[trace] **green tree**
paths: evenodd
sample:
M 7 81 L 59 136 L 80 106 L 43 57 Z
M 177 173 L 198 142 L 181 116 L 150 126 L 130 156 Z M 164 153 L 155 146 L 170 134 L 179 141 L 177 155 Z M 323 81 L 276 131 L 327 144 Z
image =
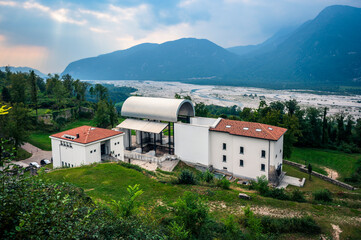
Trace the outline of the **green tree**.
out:
M 109 121 L 112 128 L 118 123 L 118 116 L 115 106 L 112 102 L 111 99 L 108 103 L 108 107 Z
M 66 94 L 68 97 L 72 97 L 73 96 L 74 88 L 74 84 L 73 86 L 74 79 L 68 74 L 62 76 L 63 83 Z
M 309 180 L 311 180 L 312 169 L 312 165 L 309 163 L 307 168 L 309 175 Z
M 25 103 L 25 79 L 23 74 L 18 73 L 16 74 L 11 74 L 10 78 L 11 80 L 11 96 L 12 102 L 17 103 Z
M 2 89 L 2 100 L 7 103 L 11 102 L 11 96 L 9 91 L 7 87 L 4 86 Z
M 323 145 L 327 144 L 328 142 L 328 127 L 327 116 L 327 112 L 328 108 L 326 107 L 325 106 L 323 113 L 322 130 L 322 141 Z
M 204 103 L 202 102 L 198 103 L 196 103 L 195 108 L 195 110 L 196 116 L 205 117 L 209 116 L 208 115 L 208 111 Z
M 101 127 L 104 128 L 110 125 L 112 123 L 110 122 L 109 109 L 108 104 L 106 100 L 100 100 L 97 105 L 97 109 L 95 113 L 95 117 L 94 119 L 97 127 Z
M 31 98 L 32 104 L 33 104 L 36 111 L 36 115 L 38 115 L 38 91 L 37 87 L 36 76 L 33 70 L 30 73 L 29 79 L 30 89 Z

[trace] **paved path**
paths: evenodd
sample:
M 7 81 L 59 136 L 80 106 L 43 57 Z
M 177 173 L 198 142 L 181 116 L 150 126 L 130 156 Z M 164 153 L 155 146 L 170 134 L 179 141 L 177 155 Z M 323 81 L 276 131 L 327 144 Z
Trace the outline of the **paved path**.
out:
M 291 185 L 299 187 L 303 187 L 303 186 L 305 182 L 305 178 L 301 179 L 289 176 L 284 176 L 284 177 L 281 182 L 277 187 L 278 188 L 285 188 L 289 185 Z
M 31 162 L 37 162 L 40 166 L 40 162 L 42 159 L 46 159 L 51 160 L 52 154 L 52 152 L 50 151 L 45 151 L 38 148 L 34 146 L 29 143 L 26 143 L 20 147 L 24 148 L 23 149 L 33 154 L 32 155 L 30 158 L 24 160 L 13 162 L 13 163 L 24 166 L 24 164 L 28 164 L 26 166 Z

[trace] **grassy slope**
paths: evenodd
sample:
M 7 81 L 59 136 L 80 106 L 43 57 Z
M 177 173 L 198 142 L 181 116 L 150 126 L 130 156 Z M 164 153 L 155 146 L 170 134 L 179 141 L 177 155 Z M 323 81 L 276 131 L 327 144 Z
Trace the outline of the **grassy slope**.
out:
M 361 223 L 350 222 L 351 217 L 359 217 L 361 213 L 359 210 L 335 205 L 323 205 L 285 201 L 262 197 L 253 191 L 240 188 L 233 183 L 231 190 L 224 190 L 214 186 L 198 185 L 193 186 L 181 185 L 175 185 L 160 183 L 156 179 L 148 177 L 132 169 L 128 169 L 116 164 L 99 164 L 97 165 L 85 166 L 77 168 L 62 169 L 54 171 L 46 175 L 51 180 L 57 182 L 70 182 L 77 186 L 82 188 L 95 200 L 106 203 L 113 199 L 118 201 L 125 194 L 127 185 L 141 184 L 139 185 L 144 192 L 140 199 L 144 206 L 154 210 L 155 217 L 160 218 L 169 212 L 164 204 L 168 204 L 173 202 L 186 191 L 191 191 L 199 193 L 208 201 L 211 208 L 211 214 L 218 219 L 222 220 L 230 214 L 241 214 L 243 206 L 249 205 L 254 208 L 264 209 L 265 212 L 280 212 L 286 214 L 292 213 L 299 214 L 307 214 L 312 215 L 321 226 L 324 232 L 331 232 L 330 223 L 340 225 L 342 229 L 348 229 L 345 234 L 353 235 L 358 234 L 357 229 L 355 225 L 361 228 Z M 326 188 L 334 192 L 348 191 L 321 180 L 316 178 L 311 182 L 306 181 L 306 185 L 304 189 L 308 192 L 317 189 Z M 291 166 L 285 166 L 285 170 L 291 175 L 299 177 L 308 177 Z M 245 192 L 252 197 L 252 201 L 242 200 L 238 198 L 238 192 Z M 340 222 L 340 219 L 346 219 L 345 222 Z
M 340 175 L 339 179 L 342 180 L 346 177 L 350 177 L 355 170 L 355 164 L 357 160 L 361 158 L 361 154 L 349 154 L 337 151 L 321 149 L 301 148 L 295 148 L 290 159 L 288 160 L 299 163 L 304 164 L 306 159 L 307 164 L 310 163 L 313 165 L 315 171 L 320 172 L 324 174 L 324 171 L 318 169 L 322 169 L 323 166 L 330 168 L 337 171 Z

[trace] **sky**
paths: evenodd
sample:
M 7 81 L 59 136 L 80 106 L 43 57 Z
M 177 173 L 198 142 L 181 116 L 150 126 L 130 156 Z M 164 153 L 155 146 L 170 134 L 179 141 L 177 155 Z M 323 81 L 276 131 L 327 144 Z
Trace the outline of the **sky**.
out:
M 297 26 L 308 20 L 315 18 L 320 11 L 328 6 L 337 4 L 361 7 L 361 0 L 151 0 L 20 0 L 0 0 L 0 66 L 25 66 L 37 69 L 45 73 L 61 73 L 69 63 L 87 57 L 91 57 L 110 52 L 125 49 L 144 42 L 161 43 L 186 37 L 205 38 L 223 47 L 229 47 L 261 43 L 278 31 L 285 28 Z

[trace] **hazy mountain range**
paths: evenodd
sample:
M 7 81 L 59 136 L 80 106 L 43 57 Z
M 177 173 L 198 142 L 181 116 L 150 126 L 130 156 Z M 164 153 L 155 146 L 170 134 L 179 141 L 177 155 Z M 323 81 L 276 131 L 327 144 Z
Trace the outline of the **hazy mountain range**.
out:
M 240 46 L 225 49 L 205 39 L 185 38 L 160 44 L 146 43 L 135 46 L 125 50 L 121 50 L 95 57 L 87 58 L 70 63 L 62 74 L 69 74 L 76 78 L 84 80 L 167 80 L 206 84 L 253 86 L 279 88 L 290 88 L 294 87 L 307 88 L 324 86 L 331 87 L 344 85 L 361 87 L 361 9 L 353 7 L 336 5 L 325 8 L 315 19 L 306 22 L 298 27 L 283 29 L 264 42 L 258 45 Z
M 34 70 L 34 73 L 43 78 L 46 78 L 47 76 L 47 75 L 39 71 L 39 70 L 28 67 L 19 67 L 7 66 L 11 69 L 9 70 L 14 73 L 17 72 L 30 73 L 28 72 Z M 5 70 L 6 66 L 2 66 L 1 68 L 0 66 L 0 70 L 4 72 L 5 72 Z

